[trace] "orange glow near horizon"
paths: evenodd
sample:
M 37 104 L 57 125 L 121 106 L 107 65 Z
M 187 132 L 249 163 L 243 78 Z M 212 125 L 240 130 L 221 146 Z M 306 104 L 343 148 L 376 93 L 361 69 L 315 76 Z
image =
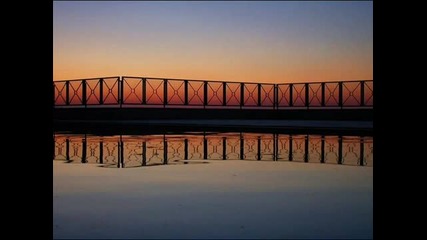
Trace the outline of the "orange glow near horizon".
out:
M 210 3 L 194 2 L 54 2 L 54 31 L 53 80 L 79 79 L 112 76 L 128 76 L 210 80 L 264 83 L 310 82 L 352 80 L 373 80 L 372 21 L 372 2 L 355 3 L 325 2 L 316 3 L 304 2 L 300 3 L 288 2 L 259 2 L 235 3 L 214 2 Z

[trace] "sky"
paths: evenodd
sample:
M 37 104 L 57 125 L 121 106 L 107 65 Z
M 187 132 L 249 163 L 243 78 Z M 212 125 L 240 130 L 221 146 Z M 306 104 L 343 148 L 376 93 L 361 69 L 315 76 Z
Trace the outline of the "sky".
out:
M 224 1 L 163 1 L 131 1 L 127 2 L 101 1 L 54 1 L 53 6 L 53 80 L 61 80 L 113 76 L 127 76 L 239 81 L 266 83 L 309 82 L 347 80 L 373 80 L 373 2 L 327 1 L 321 2 L 253 1 L 228 2 Z

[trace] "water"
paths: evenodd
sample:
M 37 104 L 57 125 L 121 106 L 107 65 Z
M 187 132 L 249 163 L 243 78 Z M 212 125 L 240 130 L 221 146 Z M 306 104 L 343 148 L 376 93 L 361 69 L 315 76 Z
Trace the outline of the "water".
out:
M 54 137 L 53 178 L 53 238 L 58 239 L 64 238 L 81 239 L 143 239 L 147 238 L 178 239 L 254 239 L 372 239 L 373 232 L 373 136 L 332 135 L 239 132 L 197 132 L 145 134 L 90 134 L 82 132 L 55 132 Z
M 84 134 L 75 134 L 55 133 L 54 138 L 54 160 L 65 160 L 70 163 L 92 163 L 101 164 L 106 167 L 115 167 L 124 168 L 150 166 L 169 164 L 207 163 L 216 160 L 276 161 L 285 161 L 350 165 L 373 167 L 373 138 L 368 136 L 307 135 L 237 132 L 187 132 L 178 134 L 177 133 L 141 135 L 116 135 L 108 136 Z

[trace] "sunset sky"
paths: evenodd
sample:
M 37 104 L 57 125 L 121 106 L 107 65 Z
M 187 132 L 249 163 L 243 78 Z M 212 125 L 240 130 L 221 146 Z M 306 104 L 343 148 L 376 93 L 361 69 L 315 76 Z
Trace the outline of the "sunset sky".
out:
M 278 1 L 240 2 L 191 1 L 183 2 L 151 2 L 147 1 L 117 2 L 106 1 L 88 2 L 78 1 L 62 2 L 54 1 L 53 6 L 53 80 L 59 80 L 111 76 L 142 76 L 155 77 L 278 83 L 293 82 L 373 79 L 373 19 L 372 2 L 282 2 Z

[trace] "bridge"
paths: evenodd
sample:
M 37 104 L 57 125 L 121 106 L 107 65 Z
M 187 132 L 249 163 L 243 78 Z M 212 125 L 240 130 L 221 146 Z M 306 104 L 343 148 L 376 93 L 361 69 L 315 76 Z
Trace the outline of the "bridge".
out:
M 281 84 L 181 79 L 121 76 L 59 81 L 53 81 L 54 96 L 53 103 L 54 122 L 56 126 L 63 126 L 72 127 L 108 125 L 112 127 L 124 122 L 140 125 L 148 123 L 152 126 L 171 127 L 179 125 L 179 128 L 192 127 L 193 129 L 199 125 L 190 122 L 185 123 L 186 120 L 200 120 L 199 124 L 206 123 L 203 127 L 215 125 L 212 120 L 239 120 L 239 126 L 245 125 L 257 128 L 257 120 L 263 120 L 276 121 L 276 125 L 286 125 L 290 128 L 299 128 L 303 129 L 307 127 L 297 123 L 296 120 L 330 121 L 330 125 L 334 125 L 332 121 L 373 121 L 373 80 L 294 83 L 285 83 Z M 277 124 L 277 121 L 288 121 L 284 124 Z

